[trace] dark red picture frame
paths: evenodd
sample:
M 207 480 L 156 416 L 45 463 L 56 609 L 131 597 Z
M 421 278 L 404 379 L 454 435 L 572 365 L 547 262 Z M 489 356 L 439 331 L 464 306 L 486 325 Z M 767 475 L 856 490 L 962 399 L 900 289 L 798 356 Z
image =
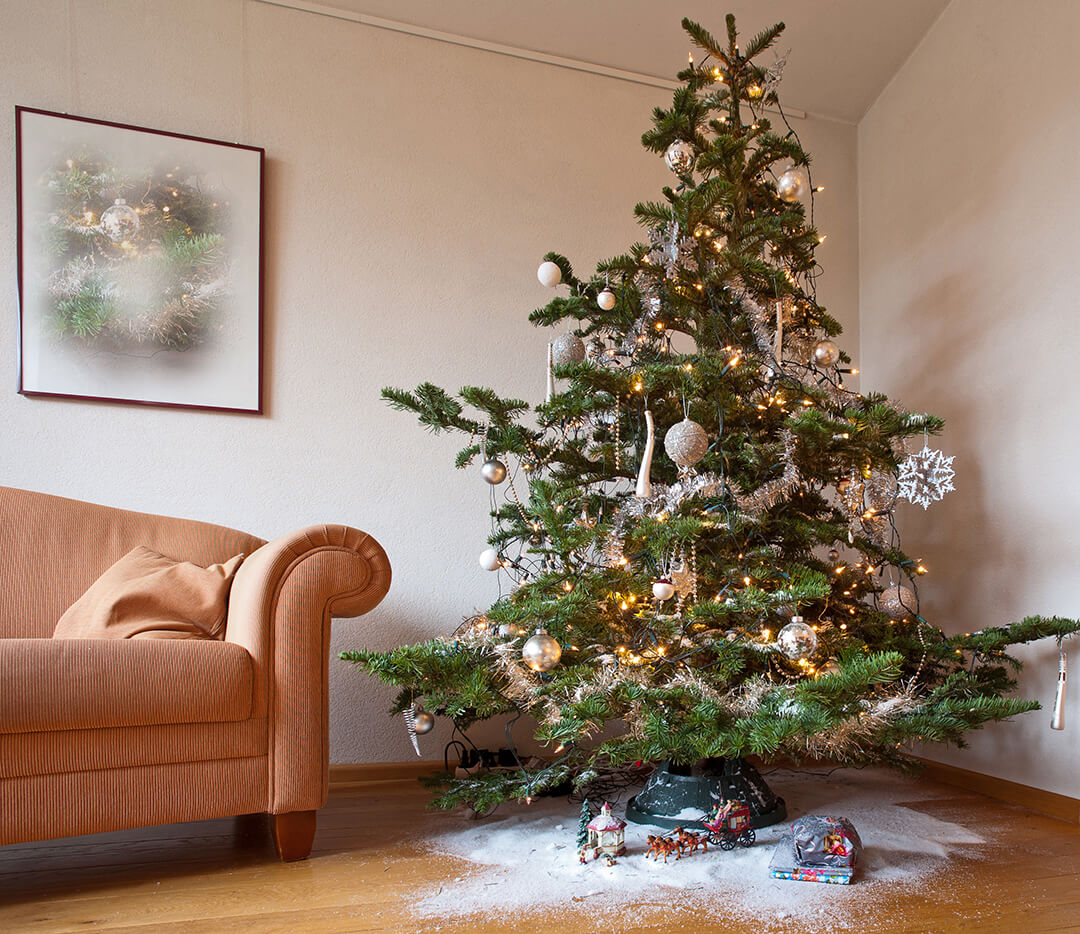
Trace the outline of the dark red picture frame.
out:
M 263 414 L 264 340 L 264 281 L 265 149 L 254 146 L 122 123 L 22 106 L 15 106 L 17 273 L 19 317 L 18 338 L 18 393 L 30 397 L 42 397 L 250 414 Z M 248 153 L 257 156 L 256 184 L 258 193 L 250 200 L 257 208 L 253 246 L 247 260 L 256 264 L 252 278 L 257 292 L 254 298 L 255 332 L 253 351 L 256 356 L 254 363 L 254 405 L 236 405 L 144 398 L 86 392 L 56 391 L 40 387 L 28 387 L 26 383 L 26 343 L 29 327 L 33 326 L 28 320 L 28 277 L 42 270 L 27 270 L 27 236 L 24 197 L 24 174 L 42 171 L 43 166 L 27 166 L 24 148 L 27 132 L 24 119 L 29 116 L 51 118 L 77 124 L 130 132 Z

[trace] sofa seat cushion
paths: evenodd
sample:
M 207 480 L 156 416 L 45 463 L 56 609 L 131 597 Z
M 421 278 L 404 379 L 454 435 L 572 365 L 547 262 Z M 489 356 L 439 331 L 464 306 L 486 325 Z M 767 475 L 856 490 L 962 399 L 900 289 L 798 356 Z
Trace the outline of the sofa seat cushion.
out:
M 13 733 L 179 723 L 235 721 L 249 718 L 252 707 L 252 659 L 244 648 L 233 643 L 204 640 L 140 640 L 12 639 L 0 639 L 0 732 Z

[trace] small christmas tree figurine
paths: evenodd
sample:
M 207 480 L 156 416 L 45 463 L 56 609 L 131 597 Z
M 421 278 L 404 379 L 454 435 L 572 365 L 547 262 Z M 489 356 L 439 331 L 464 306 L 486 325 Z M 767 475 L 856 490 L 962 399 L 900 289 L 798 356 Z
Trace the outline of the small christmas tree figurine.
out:
M 784 28 L 780 23 L 740 43 L 732 16 L 721 38 L 684 19 L 683 25 L 697 49 L 668 108 L 658 108 L 643 141 L 674 173 L 659 199 L 636 206 L 644 240 L 580 278 L 565 257 L 551 252 L 537 271 L 541 284 L 563 290 L 530 319 L 555 329 L 547 356 L 547 401 L 535 406 L 470 385 L 455 396 L 432 384 L 383 391 L 390 405 L 411 412 L 430 430 L 460 432 L 466 441 L 456 466 L 476 471 L 478 488 L 500 493 L 487 543 L 474 543 L 484 569 L 512 578 L 510 593 L 449 636 L 391 650 L 344 653 L 367 671 L 399 687 L 398 712 L 422 696 L 427 709 L 453 719 L 459 728 L 496 716 L 535 724 L 535 737 L 552 755 L 517 768 L 446 780 L 437 804 L 488 808 L 508 798 L 527 799 L 570 778 L 587 786 L 599 765 L 621 767 L 641 760 L 714 775 L 762 821 L 781 819 L 784 807 L 739 757 L 826 759 L 843 764 L 904 763 L 907 741 L 959 742 L 967 731 L 1039 706 L 1007 695 L 1015 687 L 1009 645 L 1080 630 L 1076 620 L 1032 617 L 1008 626 L 949 636 L 921 614 L 916 582 L 926 570 L 901 547 L 893 520 L 907 440 L 941 432 L 943 420 L 849 388 L 850 360 L 836 342 L 841 326 L 817 300 L 819 232 L 813 225 L 810 159 L 784 117 L 777 91 L 781 66 L 763 59 Z M 626 813 L 659 796 L 648 787 Z M 953 485 L 933 476 L 935 499 Z
M 587 845 L 589 835 L 588 826 L 593 817 L 589 805 L 588 798 L 585 798 L 582 802 L 577 830 L 576 845 L 579 852 Z

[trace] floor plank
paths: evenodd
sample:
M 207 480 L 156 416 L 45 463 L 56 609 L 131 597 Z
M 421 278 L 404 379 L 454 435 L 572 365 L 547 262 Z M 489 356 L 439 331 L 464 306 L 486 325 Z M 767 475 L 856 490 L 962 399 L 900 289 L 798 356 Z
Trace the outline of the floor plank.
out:
M 543 930 L 547 934 L 585 934 L 616 929 L 592 920 L 587 898 L 555 916 L 541 912 L 507 921 L 476 917 L 419 921 L 407 911 L 414 895 L 423 885 L 446 883 L 479 870 L 461 860 L 431 854 L 423 845 L 424 836 L 463 818 L 425 809 L 428 793 L 411 782 L 374 782 L 335 786 L 320 819 L 311 859 L 286 865 L 277 861 L 266 820 L 258 817 L 198 822 L 0 848 L 0 931 L 24 934 L 61 934 L 89 930 L 133 934 L 278 934 L 428 934 L 486 934 L 490 932 Z M 948 863 L 948 871 L 915 889 L 899 887 L 871 910 L 846 909 L 846 928 L 904 934 L 1020 931 L 1026 934 L 1080 931 L 1080 828 L 978 795 L 939 785 L 938 796 L 905 805 L 974 829 L 996 828 L 991 841 Z M 694 934 L 759 934 L 768 929 L 768 918 L 749 926 L 744 918 L 704 920 L 674 903 L 654 900 L 636 904 L 620 934 L 644 934 L 681 928 Z

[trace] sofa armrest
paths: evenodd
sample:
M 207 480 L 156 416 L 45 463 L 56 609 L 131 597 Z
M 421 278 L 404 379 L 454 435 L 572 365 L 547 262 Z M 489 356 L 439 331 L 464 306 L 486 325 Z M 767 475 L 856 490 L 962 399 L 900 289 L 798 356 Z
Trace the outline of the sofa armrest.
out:
M 371 536 L 343 525 L 312 526 L 267 543 L 249 556 L 241 566 L 231 587 L 225 640 L 245 646 L 255 663 L 253 716 L 268 716 L 269 812 L 276 813 L 318 809 L 326 800 L 329 749 L 328 710 L 328 663 L 331 617 L 355 617 L 373 609 L 387 592 L 392 577 L 385 550 Z

